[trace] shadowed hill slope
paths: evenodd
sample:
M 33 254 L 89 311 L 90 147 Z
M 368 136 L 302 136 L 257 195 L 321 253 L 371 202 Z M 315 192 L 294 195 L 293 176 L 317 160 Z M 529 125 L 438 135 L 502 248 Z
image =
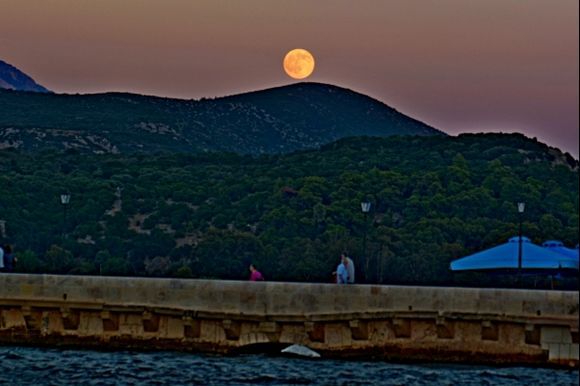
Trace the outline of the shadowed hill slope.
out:
M 168 151 L 189 152 L 212 151 L 226 151 L 246 154 L 281 153 L 317 147 L 345 137 L 358 136 L 423 135 L 443 135 L 440 131 L 405 115 L 382 103 L 367 96 L 336 86 L 313 83 L 300 83 L 287 86 L 213 99 L 182 100 L 123 93 L 113 93 L 86 95 L 40 94 L 9 91 L 0 91 L 0 148 L 16 148 L 27 151 L 41 150 L 46 148 L 67 149 L 73 148 L 84 152 L 112 153 Z

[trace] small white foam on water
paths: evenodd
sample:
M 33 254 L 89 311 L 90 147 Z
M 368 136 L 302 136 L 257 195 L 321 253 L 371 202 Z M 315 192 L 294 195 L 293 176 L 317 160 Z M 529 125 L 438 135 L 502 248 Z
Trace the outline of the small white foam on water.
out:
M 314 358 L 319 358 L 320 354 L 309 348 L 305 346 L 297 344 L 294 344 L 280 351 L 283 353 L 293 354 L 295 355 Z

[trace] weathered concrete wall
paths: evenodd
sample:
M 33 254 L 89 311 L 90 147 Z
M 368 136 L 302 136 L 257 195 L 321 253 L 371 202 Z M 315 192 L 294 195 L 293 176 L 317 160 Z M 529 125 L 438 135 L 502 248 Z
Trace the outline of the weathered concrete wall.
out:
M 362 355 L 396 359 L 445 360 L 468 362 L 509 363 L 578 366 L 578 292 L 358 285 L 346 286 L 317 284 L 71 276 L 0 274 L 0 342 L 166 348 L 230 352 L 256 344 L 284 345 L 294 343 L 304 344 L 329 356 Z

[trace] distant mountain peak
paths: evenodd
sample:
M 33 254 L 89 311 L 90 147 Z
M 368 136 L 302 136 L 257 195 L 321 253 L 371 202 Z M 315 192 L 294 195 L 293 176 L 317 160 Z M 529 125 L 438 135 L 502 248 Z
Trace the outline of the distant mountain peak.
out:
M 31 77 L 12 65 L 0 60 L 0 88 L 12 90 L 24 91 L 41 92 L 46 93 L 51 91 L 35 82 Z
M 368 106 L 365 115 L 374 117 L 379 120 L 383 119 L 387 120 L 404 118 L 406 129 L 413 132 L 401 133 L 391 133 L 391 134 L 434 135 L 447 135 L 446 133 L 423 122 L 404 114 L 383 102 L 361 93 L 347 88 L 331 84 L 314 82 L 298 82 L 271 88 L 243 93 L 215 99 L 218 100 L 238 99 L 241 97 L 246 98 L 251 100 L 253 96 L 261 96 L 270 98 L 274 96 L 279 100 L 278 107 L 283 109 L 283 103 L 289 102 L 289 99 L 296 99 L 311 105 L 310 107 L 323 104 L 328 107 L 333 102 L 343 106 L 338 106 L 337 114 L 344 114 L 343 108 L 349 108 L 349 105 Z M 384 126 L 379 131 L 372 134 L 367 133 L 366 135 L 384 136 Z M 398 130 L 391 127 L 391 130 Z M 357 113 L 361 112 L 359 108 Z

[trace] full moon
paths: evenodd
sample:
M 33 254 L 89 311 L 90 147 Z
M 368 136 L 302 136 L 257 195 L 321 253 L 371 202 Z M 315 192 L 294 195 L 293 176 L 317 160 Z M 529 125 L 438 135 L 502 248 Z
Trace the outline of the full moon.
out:
M 315 65 L 315 61 L 313 55 L 305 49 L 298 48 L 292 50 L 287 53 L 283 61 L 283 66 L 285 71 L 287 75 L 295 79 L 303 79 L 309 76 L 313 72 Z

